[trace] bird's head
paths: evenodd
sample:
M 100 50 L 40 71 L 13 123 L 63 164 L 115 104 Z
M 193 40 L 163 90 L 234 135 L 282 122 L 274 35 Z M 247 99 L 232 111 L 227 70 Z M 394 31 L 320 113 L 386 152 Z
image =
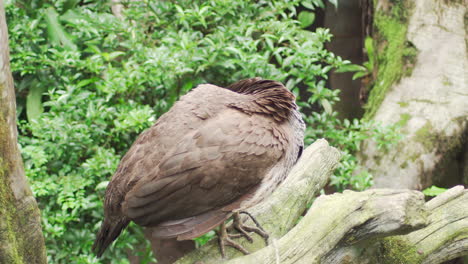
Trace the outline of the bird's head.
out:
M 257 77 L 239 81 L 230 85 L 226 88 L 235 92 L 246 95 L 251 96 L 252 100 L 249 104 L 244 105 L 240 104 L 235 104 L 232 106 L 247 112 L 252 112 L 264 114 L 272 116 L 277 122 L 288 122 L 290 125 L 293 133 L 292 138 L 293 142 L 291 151 L 298 154 L 296 156 L 291 158 L 295 159 L 294 162 L 300 158 L 304 145 L 303 139 L 304 139 L 305 124 L 295 102 L 295 95 L 287 89 L 282 83 L 271 80 L 267 80 Z
M 271 80 L 265 80 L 257 77 L 239 81 L 230 85 L 225 88 L 237 93 L 249 96 L 251 100 L 249 105 L 238 103 L 240 104 L 232 104 L 233 107 L 238 108 L 247 112 L 253 112 L 262 114 L 271 115 L 276 121 L 281 122 L 285 121 L 291 117 L 291 113 L 298 108 L 295 102 L 295 95 L 287 89 L 282 83 Z

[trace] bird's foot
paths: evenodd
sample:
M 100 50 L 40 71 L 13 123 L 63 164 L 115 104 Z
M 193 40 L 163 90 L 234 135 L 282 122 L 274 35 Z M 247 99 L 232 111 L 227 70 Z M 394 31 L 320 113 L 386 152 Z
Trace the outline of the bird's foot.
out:
M 234 248 L 246 255 L 250 252 L 241 245 L 232 239 L 243 237 L 252 243 L 253 239 L 250 233 L 255 232 L 264 239 L 267 245 L 269 236 L 254 217 L 249 213 L 245 211 L 233 213 L 233 223 L 227 229 L 225 223 L 222 223 L 219 229 L 217 232 L 221 254 L 224 259 L 226 257 L 225 250 L 225 246 L 229 246 Z M 245 225 L 241 218 L 240 214 L 245 214 L 249 216 L 251 220 L 255 223 L 256 227 Z M 230 231 L 236 230 L 240 233 L 232 234 L 228 233 L 228 229 Z
M 232 238 L 241 237 L 245 237 L 248 241 L 252 243 L 253 239 L 249 233 L 253 232 L 257 234 L 262 237 L 265 241 L 265 242 L 268 246 L 268 240 L 269 236 L 254 217 L 249 213 L 245 211 L 242 211 L 234 213 L 233 218 L 233 224 L 228 228 L 237 230 L 240 234 L 231 234 L 230 237 Z M 245 225 L 240 216 L 240 214 L 245 214 L 249 216 L 251 220 L 255 223 L 256 227 Z
M 225 223 L 223 222 L 217 232 L 221 254 L 223 258 L 226 258 L 225 250 L 225 246 L 229 246 L 234 248 L 240 251 L 245 255 L 249 254 L 249 251 L 248 251 L 241 245 L 233 240 L 231 239 L 236 237 L 235 236 L 228 234 Z

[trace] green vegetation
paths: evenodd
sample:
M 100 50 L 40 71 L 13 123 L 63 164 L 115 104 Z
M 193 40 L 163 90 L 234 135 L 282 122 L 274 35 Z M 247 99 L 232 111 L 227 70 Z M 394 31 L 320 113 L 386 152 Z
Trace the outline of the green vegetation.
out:
M 404 114 L 400 114 L 400 119 L 396 124 L 401 127 L 405 126 L 410 119 L 411 119 L 411 115 L 407 113 L 402 113 Z
M 428 121 L 427 120 L 426 124 L 416 131 L 415 136 L 414 134 L 414 139 L 416 142 L 420 142 L 427 150 L 429 150 L 433 149 L 433 147 L 437 139 L 437 135 L 435 135 L 433 125 Z
M 421 254 L 418 254 L 415 248 L 407 242 L 401 238 L 396 236 L 394 237 L 388 237 L 383 239 L 378 257 L 379 258 L 385 260 L 382 264 L 393 264 L 414 263 L 420 263 Z
M 399 102 L 398 103 L 400 107 L 405 108 L 409 106 L 409 102 L 403 101 Z
M 339 120 L 332 106 L 338 99 L 338 92 L 324 87 L 329 71 L 350 64 L 325 49 L 324 44 L 332 38 L 327 29 L 319 28 L 312 32 L 300 28 L 312 24 L 314 9 L 324 5 L 321 0 L 235 1 L 231 0 L 191 1 L 131 1 L 124 4 L 121 13 L 112 13 L 109 1 L 88 1 L 62 0 L 25 2 L 21 0 L 8 0 L 5 5 L 10 37 L 11 63 L 16 87 L 21 148 L 25 164 L 25 169 L 42 212 L 43 224 L 49 263 L 127 263 L 127 251 L 138 249 L 143 264 L 153 259 L 149 247 L 139 226 L 131 225 L 99 261 L 90 250 L 102 216 L 102 200 L 105 188 L 119 161 L 138 134 L 147 128 L 181 96 L 200 83 L 212 83 L 222 86 L 244 78 L 257 76 L 281 81 L 297 95 L 308 125 L 306 143 L 310 143 L 319 138 L 324 138 L 344 152 L 343 160 L 335 175 L 331 184 L 338 192 L 345 188 L 364 189 L 370 186 L 372 179 L 370 174 L 360 169 L 354 154 L 363 140 L 372 137 L 383 150 L 399 136 L 393 129 L 358 120 Z M 298 18 L 297 10 L 300 6 L 308 11 Z
M 433 185 L 433 186 L 430 187 L 425 189 L 422 191 L 424 195 L 429 196 L 436 196 L 445 192 L 448 189 L 439 187 Z
M 17 252 L 18 247 L 16 238 L 14 234 L 15 231 L 11 224 L 12 223 L 11 219 L 16 213 L 16 209 L 11 202 L 13 198 L 11 193 L 9 191 L 9 187 L 8 182 L 5 176 L 7 173 L 8 167 L 5 163 L 0 156 L 0 179 L 1 183 L 0 190 L 0 214 L 8 220 L 4 222 L 0 222 L 0 232 L 5 235 L 2 237 L 7 237 L 9 242 L 11 243 L 9 247 L 0 250 L 0 259 L 4 259 L 11 263 L 21 263 L 21 258 L 18 251 Z M 3 121 L 0 115 L 0 124 L 4 125 L 7 124 Z
M 377 70 L 376 77 L 373 83 L 368 101 L 366 107 L 365 119 L 371 119 L 377 110 L 384 98 L 386 93 L 390 87 L 401 79 L 404 75 L 410 75 L 415 63 L 417 52 L 416 48 L 411 43 L 407 41 L 406 35 L 407 31 L 407 18 L 411 10 L 410 3 L 403 1 L 393 1 L 393 6 L 391 9 L 391 13 L 387 14 L 383 11 L 379 11 L 375 13 L 375 18 L 374 22 L 378 47 L 376 47 L 377 55 L 375 62 L 379 66 Z
M 375 65 L 375 62 L 377 55 L 374 49 L 374 42 L 372 38 L 368 36 L 365 39 L 364 44 L 364 48 L 365 48 L 368 59 L 368 61 L 364 62 L 362 66 L 361 65 L 351 64 L 345 65 L 340 68 L 335 72 L 355 72 L 352 78 L 353 80 L 365 77 L 369 77 L 373 74 Z

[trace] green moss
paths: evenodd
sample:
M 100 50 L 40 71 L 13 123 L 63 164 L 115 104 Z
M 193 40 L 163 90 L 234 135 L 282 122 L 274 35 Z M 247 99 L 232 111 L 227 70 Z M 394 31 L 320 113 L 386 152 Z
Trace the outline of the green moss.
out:
M 425 125 L 418 130 L 416 132 L 414 136 L 414 140 L 421 143 L 427 150 L 437 149 L 438 152 L 448 154 L 447 152 L 457 152 L 463 144 L 464 140 L 463 138 L 463 134 L 459 136 L 448 136 L 438 133 L 434 130 L 433 126 L 428 120 Z
M 9 188 L 10 185 L 7 180 L 6 175 L 8 175 L 8 167 L 5 163 L 0 156 L 0 214 L 2 218 L 0 222 L 0 238 L 2 241 L 2 245 L 7 245 L 0 248 L 0 263 L 23 263 L 17 249 L 18 246 L 13 225 L 12 227 L 13 215 L 15 214 L 16 208 L 12 204 L 12 194 Z M 0 122 L 0 126 L 1 125 L 5 126 L 5 123 Z M 0 117 L 1 122 L 2 117 Z M 0 131 L 2 130 L 0 127 Z
M 433 125 L 427 120 L 426 124 L 417 130 L 413 138 L 415 141 L 421 143 L 429 152 L 434 150 L 439 153 L 443 153 L 444 158 L 449 160 L 454 158 L 461 150 L 467 140 L 466 136 L 462 133 L 458 135 L 448 136 L 440 132 L 435 131 Z M 458 119 L 453 119 L 454 122 L 458 122 L 462 127 L 462 123 L 465 122 L 465 117 Z M 414 160 L 420 156 L 418 155 Z M 442 161 L 441 164 L 445 164 Z
M 407 242 L 397 237 L 390 237 L 383 239 L 380 249 L 379 256 L 380 263 L 385 264 L 400 264 L 417 263 L 421 263 L 422 255 L 417 253 L 417 251 L 414 246 Z
M 399 81 L 403 76 L 410 75 L 415 64 L 418 51 L 413 44 L 407 41 L 406 37 L 407 31 L 407 19 L 411 8 L 406 1 L 391 1 L 392 6 L 389 13 L 379 10 L 375 11 L 375 18 L 374 23 L 376 34 L 375 38 L 379 44 L 377 51 L 377 68 L 376 79 L 370 93 L 366 107 L 365 119 L 371 119 L 375 114 L 390 87 Z
M 428 150 L 433 149 L 434 147 L 435 142 L 437 142 L 437 135 L 434 134 L 434 130 L 432 124 L 428 121 L 427 120 L 426 124 L 416 131 L 414 138 L 415 141 L 420 143 Z
M 443 76 L 442 83 L 444 86 L 452 86 L 453 84 L 450 79 L 446 76 Z
M 413 99 L 410 101 L 417 102 L 431 104 L 435 104 L 437 103 L 431 100 L 425 99 Z
M 408 167 L 408 162 L 406 161 L 404 161 L 400 166 L 401 169 L 404 169 Z
M 398 122 L 396 124 L 401 127 L 405 126 L 411 117 L 411 115 L 407 113 L 403 113 L 405 114 L 400 114 L 400 118 Z
M 464 4 L 464 0 L 444 0 L 444 3 L 447 4 Z
M 419 153 L 415 153 L 409 156 L 409 161 L 410 159 L 413 163 L 414 162 L 422 155 Z
M 409 103 L 404 101 L 399 102 L 397 103 L 401 106 L 399 107 L 405 108 L 409 106 Z
M 0 263 L 23 263 L 17 249 L 17 242 L 15 238 L 15 231 L 12 222 L 16 209 L 13 205 L 12 201 L 13 199 L 13 195 L 10 189 L 9 179 L 7 178 L 9 167 L 7 163 L 3 158 L 7 144 L 7 138 L 8 128 L 6 120 L 4 118 L 6 110 L 4 107 L 0 107 L 0 239 L 2 247 L 0 247 Z M 0 82 L 0 95 L 5 88 L 5 82 Z M 3 99 L 0 102 L 2 104 Z M 2 60 L 1 55 L 0 60 Z

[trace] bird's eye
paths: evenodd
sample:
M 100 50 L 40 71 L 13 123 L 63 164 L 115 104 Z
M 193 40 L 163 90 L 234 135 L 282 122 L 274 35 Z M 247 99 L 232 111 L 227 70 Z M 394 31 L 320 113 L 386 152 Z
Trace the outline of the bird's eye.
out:
M 302 155 L 303 151 L 303 146 L 300 146 L 299 148 L 298 155 L 296 161 L 297 162 Z

